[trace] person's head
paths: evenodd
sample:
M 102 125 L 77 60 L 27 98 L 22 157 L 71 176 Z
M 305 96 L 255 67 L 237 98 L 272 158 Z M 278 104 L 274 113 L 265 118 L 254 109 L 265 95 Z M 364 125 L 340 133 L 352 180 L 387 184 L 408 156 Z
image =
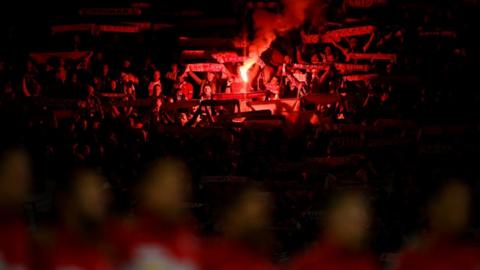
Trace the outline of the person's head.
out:
M 330 46 L 326 46 L 324 50 L 324 53 L 328 55 L 332 54 L 332 48 Z
M 289 55 L 285 55 L 284 58 L 284 63 L 288 64 L 292 63 L 292 59 Z
M 34 65 L 32 61 L 28 60 L 26 64 L 26 71 L 29 72 L 33 72 L 35 69 Z
M 120 75 L 121 81 L 125 83 L 128 82 L 129 78 L 129 75 L 127 73 L 123 72 L 121 72 Z
M 62 183 L 59 183 L 58 188 L 58 197 L 63 216 L 66 222 L 70 222 L 75 223 L 69 225 L 84 225 L 99 224 L 106 216 L 108 209 L 108 205 L 109 195 L 105 186 L 106 182 L 103 176 L 91 169 L 85 168 L 75 168 L 67 179 L 62 179 Z
M 111 80 L 110 83 L 110 89 L 115 91 L 116 89 L 117 91 L 117 81 L 115 80 Z
M 173 159 L 162 159 L 151 164 L 145 175 L 140 180 L 138 187 L 138 192 L 140 207 L 154 215 L 155 215 L 167 222 L 177 222 L 181 220 L 185 214 L 185 203 L 189 197 L 190 193 L 190 177 L 186 165 L 181 161 Z
M 67 77 L 67 72 L 64 67 L 59 67 L 57 70 L 56 77 L 58 80 L 65 81 Z
M 0 206 L 15 208 L 20 207 L 28 198 L 29 193 L 32 180 L 30 159 L 27 153 L 21 147 L 10 147 L 0 152 Z
M 207 81 L 212 82 L 215 78 L 216 77 L 214 73 L 212 72 L 207 72 Z
M 162 93 L 162 89 L 160 85 L 156 84 L 153 89 L 153 96 L 156 97 L 160 97 Z
M 212 90 L 211 86 L 207 85 L 203 88 L 203 92 L 202 94 L 203 98 L 207 98 L 207 99 L 211 98 L 212 94 Z
M 103 62 L 104 58 L 104 56 L 103 52 L 96 52 L 94 57 L 96 61 L 101 62 Z
M 130 96 L 134 95 L 135 91 L 133 83 L 127 83 L 127 85 L 125 87 L 125 94 Z
M 159 70 L 155 70 L 157 71 L 154 71 L 153 78 L 154 81 L 159 81 L 161 78 L 161 74 Z
M 171 68 L 172 72 L 177 72 L 178 70 L 178 64 L 177 63 L 173 63 L 172 65 L 171 63 Z
M 88 85 L 87 88 L 87 92 L 89 96 L 91 96 L 95 95 L 95 90 L 93 86 L 92 85 Z
M 108 64 L 104 64 L 102 68 L 102 72 L 104 76 L 108 75 L 109 71 L 109 66 Z
M 127 69 L 131 67 L 131 63 L 130 60 L 126 59 L 123 61 L 122 67 Z
M 459 180 L 451 180 L 441 184 L 436 192 L 434 192 L 427 206 L 430 228 L 435 232 L 443 234 L 454 235 L 462 233 L 466 228 L 470 220 L 471 208 L 471 193 L 469 187 L 464 183 Z
M 279 85 L 279 78 L 277 76 L 273 76 L 270 82 L 271 84 L 275 85 Z
M 358 193 L 348 192 L 349 193 L 340 194 L 334 198 L 326 212 L 325 229 L 325 238 L 342 247 L 348 249 L 356 249 L 361 248 L 367 238 L 370 224 L 370 209 L 365 197 Z
M 238 187 L 238 189 L 228 194 L 224 194 L 227 196 L 226 202 L 222 202 L 222 206 L 219 207 L 222 211 L 220 218 L 220 223 L 223 228 L 225 237 L 241 240 L 252 241 L 255 237 L 259 237 L 266 232 L 270 224 L 271 214 L 271 195 L 255 185 L 249 185 L 245 187 Z
M 393 63 L 388 63 L 386 67 L 386 70 L 387 74 L 391 74 L 393 73 L 393 69 L 394 67 Z
M 358 39 L 354 37 L 353 37 L 349 39 L 348 38 L 348 42 L 351 49 L 355 49 L 358 48 Z
M 180 113 L 178 117 L 179 123 L 180 121 L 181 126 L 185 126 L 187 124 L 188 120 L 187 114 L 185 113 Z
M 312 63 L 316 63 L 320 62 L 320 60 L 317 54 L 313 54 L 310 59 L 311 64 Z
M 73 83 L 77 83 L 78 81 L 78 74 L 77 73 L 73 73 L 71 76 L 71 82 Z
M 97 76 L 94 76 L 93 79 L 93 85 L 100 88 L 101 86 L 101 78 Z

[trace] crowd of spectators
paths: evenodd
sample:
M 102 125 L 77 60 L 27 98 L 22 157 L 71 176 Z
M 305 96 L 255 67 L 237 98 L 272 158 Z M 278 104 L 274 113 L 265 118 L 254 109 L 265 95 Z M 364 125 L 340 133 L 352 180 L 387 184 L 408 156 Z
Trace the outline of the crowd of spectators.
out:
M 479 95 L 469 88 L 477 56 L 470 35 L 474 29 L 458 10 L 431 9 L 427 12 L 411 8 L 387 10 L 391 18 L 379 18 L 379 14 L 363 14 L 359 19 L 339 8 L 330 12 L 320 27 L 313 21 L 278 38 L 262 56 L 247 88 L 248 92 L 265 93 L 260 99 L 272 100 L 294 98 L 302 100 L 301 113 L 312 113 L 317 119 L 294 129 L 285 125 L 236 126 L 222 125 L 219 120 L 230 113 L 226 107 L 202 106 L 200 102 L 215 100 L 217 95 L 235 92 L 231 83 L 238 79 L 238 64 L 225 64 L 227 72 L 192 72 L 188 61 L 178 58 L 163 64 L 147 53 L 117 44 L 86 46 L 76 34 L 73 47 L 90 53 L 76 59 L 51 58 L 41 63 L 31 58 L 19 65 L 5 58 L 0 60 L 2 142 L 22 144 L 33 162 L 33 188 L 29 198 L 21 200 L 22 212 L 40 248 L 38 264 L 50 269 L 52 261 L 61 265 L 61 258 L 81 254 L 84 249 L 70 251 L 68 243 L 75 243 L 77 247 L 102 247 L 105 242 L 120 249 L 99 252 L 112 255 L 115 264 L 134 263 L 131 249 L 144 239 L 168 246 L 186 269 L 199 260 L 205 269 L 270 269 L 273 264 L 290 266 L 294 269 L 313 269 L 314 264 L 346 269 L 374 269 L 376 262 L 397 263 L 389 254 L 397 254 L 417 236 L 423 239 L 427 222 L 433 239 L 431 261 L 407 257 L 398 269 L 417 269 L 417 263 L 430 270 L 437 257 L 436 248 L 447 241 L 446 253 L 456 253 L 448 263 L 476 264 L 477 251 L 451 239 L 436 239 L 435 233 L 467 234 L 469 240 L 478 241 L 478 220 L 475 214 L 470 227 L 461 213 L 468 203 L 460 200 L 478 192 L 476 159 L 480 150 L 478 125 L 475 119 Z M 335 260 L 316 256 L 338 251 L 332 243 L 313 247 L 312 255 L 296 256 L 315 241 L 320 226 L 333 240 L 354 251 L 368 232 L 357 228 L 370 224 L 369 246 L 375 255 L 362 254 L 357 257 L 341 252 L 335 254 L 344 265 L 335 265 Z M 304 37 L 365 25 L 373 26 L 373 31 L 357 36 L 312 43 Z M 3 151 L 1 160 L 0 195 L 11 188 L 9 157 L 23 165 L 24 152 Z M 198 235 L 221 234 L 223 238 L 206 241 L 206 254 L 192 254 L 188 248 L 175 246 L 174 241 L 194 242 L 191 229 Z M 350 53 L 381 53 L 396 55 L 394 60 L 354 60 Z M 116 217 L 134 217 L 134 225 L 104 221 L 108 196 L 103 191 L 111 195 L 110 213 Z M 460 177 L 468 183 L 468 188 L 457 182 L 448 182 L 443 193 L 430 190 L 441 178 Z M 339 100 L 328 104 L 307 104 L 308 97 L 316 95 L 334 96 Z M 370 71 L 344 73 L 338 64 L 369 65 Z M 330 195 L 352 189 L 361 192 L 364 198 L 348 193 L 326 207 Z M 9 224 L 6 217 L 0 228 L 0 256 L 3 252 Z M 147 169 L 147 165 L 159 157 L 175 157 L 183 162 L 163 162 Z M 49 229 L 53 223 L 57 225 L 61 241 L 53 245 Z M 191 197 L 187 196 L 188 178 L 185 171 L 191 172 Z M 85 208 L 83 203 L 105 205 L 105 209 Z M 79 225 L 81 233 L 71 235 L 70 224 Z M 155 224 L 167 231 L 175 240 L 156 231 Z M 110 262 L 92 258 L 104 270 Z M 0 199 L 0 215 L 10 206 Z M 99 219 L 109 232 L 103 233 L 97 229 Z M 80 164 L 94 169 L 70 171 Z M 167 259 L 165 269 L 175 269 L 175 263 Z M 186 208 L 196 222 L 186 222 Z M 448 207 L 458 202 L 458 212 Z M 369 204 L 374 214 L 368 219 Z M 115 52 L 104 49 L 117 45 Z M 149 257 L 149 250 L 141 250 L 144 256 Z M 180 185 L 168 186 L 172 179 Z M 438 203 L 437 209 L 426 201 Z M 159 213 L 161 225 L 154 216 Z M 272 220 L 266 221 L 270 210 Z

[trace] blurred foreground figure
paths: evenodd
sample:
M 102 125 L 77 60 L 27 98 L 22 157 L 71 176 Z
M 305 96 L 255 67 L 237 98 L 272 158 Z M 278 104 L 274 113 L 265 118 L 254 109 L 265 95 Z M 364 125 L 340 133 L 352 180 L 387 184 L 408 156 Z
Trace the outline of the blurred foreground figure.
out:
M 213 239 L 205 243 L 202 269 L 209 270 L 238 270 L 242 269 L 261 270 L 273 269 L 273 265 L 268 258 L 268 248 L 270 241 L 268 231 L 270 223 L 271 210 L 270 195 L 255 187 L 249 187 L 241 191 L 236 195 L 226 194 L 230 196 L 230 202 L 223 205 L 224 211 L 221 212 L 220 222 L 223 232 L 223 238 Z
M 303 255 L 294 259 L 290 269 L 301 270 L 323 269 L 336 270 L 346 270 L 350 269 L 363 270 L 367 270 L 378 269 L 373 254 L 365 250 L 365 242 L 367 239 L 370 222 L 370 215 L 369 208 L 366 202 L 362 195 L 351 193 L 341 195 L 333 201 L 326 213 L 325 229 L 321 241 Z
M 450 181 L 440 187 L 433 195 L 427 206 L 429 222 L 429 227 L 416 246 L 408 249 L 403 252 L 395 269 L 400 270 L 434 270 L 453 270 L 457 269 L 468 270 L 480 269 L 480 251 L 462 239 L 469 223 L 471 207 L 471 196 L 469 188 L 464 183 L 457 181 Z
M 190 180 L 185 164 L 175 160 L 162 160 L 153 164 L 141 180 L 138 186 L 138 207 L 135 217 L 125 222 L 114 231 L 113 244 L 117 249 L 116 253 L 120 266 L 129 269 L 180 269 L 185 270 L 198 269 L 199 253 L 198 241 L 188 223 L 188 212 L 185 204 L 190 194 Z
M 10 148 L 0 153 L 0 269 L 29 269 L 30 261 L 30 249 L 29 247 L 30 239 L 27 228 L 22 219 L 22 212 L 24 204 L 28 198 L 31 182 L 31 174 L 30 161 L 26 153 L 22 150 L 18 148 Z
M 75 171 L 69 179 L 64 179 L 58 195 L 58 206 L 60 214 L 60 219 L 59 223 L 52 233 L 48 235 L 49 240 L 40 244 L 37 254 L 40 258 L 39 264 L 42 269 L 81 269 L 104 270 L 113 269 L 106 246 L 104 221 L 107 213 L 107 194 L 105 190 L 105 181 L 103 177 L 91 170 L 82 169 Z

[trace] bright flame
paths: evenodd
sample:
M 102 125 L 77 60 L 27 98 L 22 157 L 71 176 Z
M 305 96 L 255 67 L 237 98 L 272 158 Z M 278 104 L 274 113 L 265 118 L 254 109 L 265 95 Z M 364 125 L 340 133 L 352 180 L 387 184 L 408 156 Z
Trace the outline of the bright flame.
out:
M 244 67 L 243 65 L 240 69 L 240 74 L 242 79 L 245 83 L 248 82 L 248 73 L 247 75 L 248 70 L 244 68 Z
M 239 69 L 240 73 L 242 79 L 245 83 L 248 82 L 249 78 L 248 77 L 248 72 L 249 70 L 253 65 L 256 61 L 256 59 L 252 57 L 252 58 L 247 59 L 244 63 Z

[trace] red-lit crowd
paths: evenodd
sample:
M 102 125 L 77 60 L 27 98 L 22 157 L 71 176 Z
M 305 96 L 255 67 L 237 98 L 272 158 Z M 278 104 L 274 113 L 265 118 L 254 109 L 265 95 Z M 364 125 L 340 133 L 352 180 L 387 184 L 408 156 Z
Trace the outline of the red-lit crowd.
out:
M 271 260 L 272 240 L 269 230 L 274 199 L 268 190 L 256 183 L 246 183 L 227 193 L 218 195 L 214 209 L 215 233 L 211 235 L 201 235 L 196 231 L 195 220 L 191 218 L 188 205 L 192 188 L 188 168 L 181 161 L 171 158 L 165 158 L 152 162 L 137 179 L 134 191 L 135 205 L 129 215 L 119 216 L 109 213 L 110 192 L 106 179 L 95 169 L 84 167 L 75 167 L 56 184 L 54 201 L 55 215 L 47 222 L 33 226 L 23 219 L 22 210 L 25 206 L 32 183 L 31 163 L 28 154 L 20 147 L 4 147 L 0 157 L 0 269 L 331 269 L 335 270 L 352 269 L 380 269 L 380 264 L 372 253 L 367 249 L 372 215 L 366 195 L 355 191 L 344 191 L 333 195 L 324 208 L 323 220 L 316 243 L 305 251 L 294 255 L 286 263 Z M 404 270 L 426 269 L 445 270 L 455 269 L 474 270 L 480 266 L 480 249 L 464 237 L 469 224 L 472 196 L 469 188 L 463 181 L 450 179 L 437 184 L 425 199 L 424 207 L 427 220 L 425 230 L 417 242 L 404 248 L 398 257 L 392 259 L 391 269 Z

